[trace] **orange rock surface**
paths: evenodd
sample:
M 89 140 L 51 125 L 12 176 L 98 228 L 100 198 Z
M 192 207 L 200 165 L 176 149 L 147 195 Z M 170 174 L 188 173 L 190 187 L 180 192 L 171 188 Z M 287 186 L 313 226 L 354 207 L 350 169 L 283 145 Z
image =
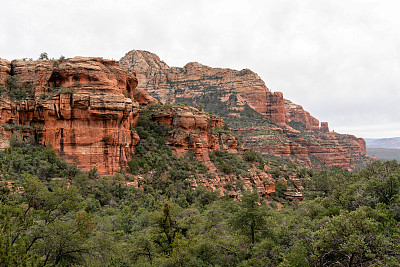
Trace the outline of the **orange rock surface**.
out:
M 6 85 L 6 78 L 9 74 L 11 70 L 11 64 L 8 60 L 2 59 L 0 57 L 0 87 L 5 87 Z
M 309 130 L 318 131 L 319 129 L 319 120 L 314 117 L 308 112 L 304 110 L 302 106 L 295 104 L 289 100 L 285 100 L 285 103 L 286 117 L 289 122 L 294 121 L 302 123 L 308 131 Z
M 325 132 L 329 132 L 329 129 L 328 122 L 321 122 L 320 131 Z
M 128 74 L 119 67 L 117 62 L 100 58 L 87 58 L 77 57 L 71 59 L 27 61 L 15 60 L 11 62 L 11 68 L 3 67 L 4 63 L 0 63 L 0 73 L 6 73 L 17 77 L 19 86 L 31 86 L 34 91 L 33 99 L 13 102 L 3 98 L 0 110 L 0 124 L 17 124 L 29 126 L 35 130 L 37 142 L 46 145 L 51 145 L 57 153 L 70 162 L 85 170 L 97 168 L 100 174 L 112 174 L 126 165 L 139 138 L 130 128 L 136 124 L 139 111 L 139 106 L 157 102 L 145 92 L 141 90 L 137 91 L 136 87 L 138 83 L 134 73 Z M 0 147 L 6 147 L 8 133 L 0 129 Z M 1 74 L 0 84 L 4 83 L 5 75 Z

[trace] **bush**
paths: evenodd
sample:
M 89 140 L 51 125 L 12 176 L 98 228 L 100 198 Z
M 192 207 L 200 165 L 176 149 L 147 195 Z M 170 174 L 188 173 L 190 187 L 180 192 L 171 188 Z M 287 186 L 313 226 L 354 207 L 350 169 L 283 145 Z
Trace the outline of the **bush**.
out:
M 18 79 L 16 76 L 12 76 L 8 75 L 6 79 L 7 89 L 8 95 L 11 99 L 18 100 L 25 98 L 26 98 L 26 93 L 24 89 L 18 84 Z
M 20 147 L 24 146 L 23 138 L 21 133 L 20 132 L 16 132 L 12 134 L 10 140 L 10 146 L 13 147 Z
M 82 87 L 82 84 L 78 81 L 76 81 L 73 86 L 78 87 Z
M 227 151 L 219 150 L 217 150 L 210 153 L 209 154 L 210 159 L 217 168 L 222 172 L 226 174 L 230 174 L 234 173 L 238 175 L 247 176 L 248 176 L 248 171 L 250 167 L 241 157 L 235 154 L 230 153 Z
M 0 152 L 0 166 L 4 166 L 6 164 L 10 164 L 10 168 L 3 172 L 3 177 L 13 180 L 17 179 L 23 175 L 33 175 L 38 177 L 38 179 L 48 181 L 52 178 L 67 178 L 71 179 L 80 174 L 80 172 L 75 165 L 70 165 L 57 156 L 52 148 L 39 145 L 35 145 L 32 141 L 24 141 L 20 133 L 17 132 L 12 134 L 10 141 L 11 147 L 4 152 Z
M 75 89 L 71 88 L 61 88 L 61 89 L 55 92 L 55 94 L 74 94 L 76 92 Z
M 284 193 L 287 191 L 288 187 L 287 183 L 283 180 L 280 180 L 275 183 L 275 193 L 276 193 L 278 197 L 284 197 Z
M 243 155 L 244 160 L 249 161 L 247 162 L 252 162 L 257 161 L 258 158 L 256 152 L 255 154 L 254 150 L 247 150 Z
M 233 166 L 225 162 L 222 162 L 220 166 L 219 167 L 220 171 L 221 171 L 226 174 L 230 174 L 233 173 Z
M 134 174 L 138 174 L 138 173 L 141 168 L 142 167 L 140 163 L 141 163 L 141 160 L 137 157 L 132 158 L 128 163 L 128 166 L 131 173 Z
M 39 60 L 49 60 L 48 55 L 46 52 L 42 52 L 39 57 Z
M 282 174 L 280 170 L 281 169 L 275 168 L 271 173 L 272 177 L 276 179 L 280 177 Z

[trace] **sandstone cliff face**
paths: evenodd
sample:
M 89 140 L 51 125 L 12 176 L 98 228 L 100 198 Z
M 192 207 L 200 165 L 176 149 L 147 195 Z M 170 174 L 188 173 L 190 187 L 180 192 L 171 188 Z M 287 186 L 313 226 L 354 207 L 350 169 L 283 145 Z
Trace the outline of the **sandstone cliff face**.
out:
M 12 76 L 18 88 L 31 92 L 21 100 L 8 100 L 8 92 L 3 92 L 0 101 L 0 137 L 0 149 L 8 148 L 11 134 L 16 131 L 22 131 L 24 135 L 33 134 L 37 142 L 44 145 L 51 145 L 57 153 L 69 162 L 73 163 L 83 170 L 87 171 L 97 167 L 99 174 L 114 174 L 117 170 L 124 168 L 134 153 L 134 149 L 139 140 L 139 136 L 131 130 L 136 124 L 140 109 L 157 102 L 142 88 L 137 87 L 138 82 L 135 72 L 125 72 L 113 61 L 96 58 L 87 58 L 77 57 L 71 59 L 30 61 L 18 60 L 10 61 L 0 60 L 0 85 L 7 87 L 6 76 Z M 172 130 L 166 140 L 167 144 L 177 156 L 183 156 L 189 151 L 193 153 L 197 159 L 203 162 L 215 176 L 213 180 L 205 175 L 192 180 L 193 186 L 202 185 L 209 189 L 225 191 L 231 186 L 250 190 L 255 186 L 262 195 L 272 194 L 275 190 L 274 181 L 271 175 L 253 166 L 246 177 L 221 174 L 210 160 L 208 152 L 223 149 L 237 154 L 237 140 L 230 131 L 225 129 L 225 124 L 222 118 L 202 112 L 195 108 L 187 106 L 171 106 L 166 105 L 152 116 L 155 121 L 167 124 Z M 242 110 L 247 103 L 241 95 L 247 95 L 246 99 L 252 99 L 251 105 L 267 115 L 269 109 L 276 109 L 276 105 L 268 107 L 259 100 L 260 95 L 266 99 L 270 95 L 281 103 L 280 110 L 271 112 L 271 117 L 280 118 L 284 122 L 284 105 L 282 94 L 269 92 L 255 73 L 245 70 L 239 73 L 235 72 L 238 86 L 242 83 L 240 76 L 245 76 L 253 80 L 247 84 L 261 88 L 256 92 L 246 92 L 246 85 L 242 85 L 241 92 L 237 95 L 239 104 L 234 107 Z M 212 77 L 209 81 L 216 89 L 219 85 L 217 79 L 225 79 L 226 70 L 216 70 L 197 63 L 189 63 L 182 69 L 176 68 L 175 76 L 184 82 L 178 86 L 182 89 L 182 96 L 191 96 L 185 91 L 187 74 L 194 80 L 201 80 L 204 71 L 211 77 L 220 75 L 214 82 Z M 166 64 L 156 60 L 141 58 L 142 64 L 163 69 L 170 69 Z M 239 193 L 233 189 L 227 193 L 236 198 Z M 224 101 L 232 101 L 228 95 L 220 97 Z
M 280 126 L 287 126 L 287 120 L 285 112 L 286 112 L 285 101 L 281 92 L 274 92 L 276 93 L 271 93 L 267 95 L 266 99 L 264 100 L 266 104 L 267 107 L 266 112 L 268 118 L 273 122 Z
M 11 63 L 9 61 L 0 58 L 0 87 L 5 86 L 6 86 L 6 78 L 9 74 L 11 71 Z
M 289 121 L 293 121 L 302 123 L 308 131 L 309 130 L 318 131 L 319 129 L 319 120 L 314 117 L 310 115 L 310 113 L 304 110 L 302 106 L 295 104 L 289 100 L 285 100 L 286 116 L 287 120 Z
M 87 92 L 85 93 L 100 92 L 110 94 L 122 94 L 126 91 L 130 95 L 136 87 L 138 82 L 134 75 L 127 75 L 123 69 L 119 68 L 117 63 L 112 60 L 107 60 L 100 58 L 94 58 L 76 57 L 70 59 L 48 60 L 27 61 L 21 60 L 13 60 L 11 64 L 13 75 L 17 76 L 20 84 L 26 85 L 31 83 L 34 87 L 35 95 L 39 95 L 43 93 L 49 93 L 55 88 L 79 88 L 80 93 Z
M 3 100 L 0 109 L 0 124 L 7 124 L 10 130 L 0 129 L 0 138 L 2 135 L 2 147 L 7 146 L 7 138 L 17 125 L 23 125 L 34 130 L 38 143 L 52 146 L 56 152 L 70 162 L 85 170 L 97 168 L 100 174 L 113 174 L 119 169 L 124 167 L 132 154 L 135 145 L 139 139 L 137 135 L 131 131 L 131 127 L 135 125 L 139 111 L 139 104 L 143 105 L 157 101 L 141 90 L 136 91 L 137 79 L 134 74 L 128 74 L 119 67 L 117 62 L 100 58 L 87 58 L 77 57 L 72 59 L 27 61 L 15 60 L 5 67 L 0 67 L 0 73 L 6 73 L 17 78 L 19 86 L 24 87 L 30 86 L 33 90 L 33 96 L 30 100 L 16 101 Z M 5 75 L 1 74 L 0 84 L 5 83 Z
M 279 156 L 288 157 L 295 161 L 299 160 L 309 166 L 317 164 L 328 167 L 339 166 L 349 169 L 354 167 L 355 158 L 366 156 L 365 141 L 349 135 L 340 135 L 329 131 L 328 123 L 321 123 L 301 106 L 283 98 L 283 94 L 279 92 L 271 92 L 258 75 L 247 69 L 239 71 L 229 69 L 213 68 L 197 63 L 189 63 L 182 68 L 170 67 L 156 55 L 145 51 L 132 50 L 120 60 L 120 65 L 127 70 L 135 71 L 139 79 L 138 87 L 146 90 L 154 97 L 165 103 L 174 103 L 188 100 L 194 104 L 201 102 L 208 111 L 213 104 L 212 111 L 220 115 L 227 121 L 234 121 L 227 118 L 234 116 L 241 117 L 247 106 L 266 117 L 269 121 L 263 125 L 257 123 L 229 124 L 244 142 L 246 147 L 250 147 L 259 152 Z M 228 112 L 221 110 L 226 108 Z
M 146 90 L 150 94 L 164 103 L 175 103 L 176 99 L 183 98 L 194 98 L 203 95 L 205 90 L 209 93 L 213 93 L 218 94 L 219 99 L 223 102 L 227 102 L 231 94 L 235 93 L 237 109 L 242 109 L 245 103 L 258 112 L 264 115 L 279 125 L 286 125 L 284 100 L 282 93 L 277 92 L 273 93 L 267 88 L 261 78 L 255 73 L 248 69 L 244 69 L 240 71 L 235 70 L 209 67 L 196 62 L 187 63 L 183 68 L 170 67 L 165 63 L 160 60 L 158 56 L 146 51 L 133 50 L 125 55 L 120 61 L 120 66 L 128 70 L 136 72 L 139 82 L 138 87 Z

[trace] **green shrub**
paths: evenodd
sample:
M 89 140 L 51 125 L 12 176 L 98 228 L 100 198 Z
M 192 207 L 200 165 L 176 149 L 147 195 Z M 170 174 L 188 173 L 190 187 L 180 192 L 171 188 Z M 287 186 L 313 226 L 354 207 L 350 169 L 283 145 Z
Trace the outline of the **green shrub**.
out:
M 77 91 L 75 89 L 71 88 L 62 88 L 55 92 L 56 96 L 58 94 L 73 94 Z
M 287 191 L 288 187 L 287 183 L 283 180 L 282 179 L 278 181 L 275 184 L 275 193 L 276 193 L 278 197 L 284 197 L 284 193 Z
M 127 91 L 124 91 L 123 93 L 125 98 L 131 98 L 131 94 Z
M 42 100 L 46 99 L 47 98 L 47 94 L 43 93 L 44 94 L 39 95 L 39 99 Z
M 27 97 L 26 91 L 25 91 L 23 87 L 18 84 L 18 77 L 16 76 L 10 76 L 10 75 L 6 77 L 7 91 L 9 97 L 14 100 L 20 100 Z
M 39 60 L 49 60 L 48 55 L 46 52 L 42 52 L 39 57 Z
M 76 87 L 80 87 L 83 85 L 78 81 L 76 81 L 73 86 Z
M 275 168 L 271 171 L 271 173 L 272 177 L 276 179 L 280 177 L 282 174 L 283 173 L 279 170 L 281 169 Z
M 208 154 L 209 155 L 210 159 L 217 168 L 222 172 L 226 174 L 230 174 L 233 173 L 238 175 L 247 176 L 248 176 L 248 171 L 250 167 L 239 155 L 234 154 L 230 153 L 227 151 L 220 150 L 216 150 Z
M 222 162 L 219 166 L 220 171 L 221 171 L 226 174 L 230 174 L 233 173 L 233 166 L 225 162 Z

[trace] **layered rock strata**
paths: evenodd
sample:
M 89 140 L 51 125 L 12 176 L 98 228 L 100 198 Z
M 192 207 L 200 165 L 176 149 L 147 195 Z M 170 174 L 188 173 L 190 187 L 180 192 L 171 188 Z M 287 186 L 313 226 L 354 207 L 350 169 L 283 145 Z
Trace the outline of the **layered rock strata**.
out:
M 10 74 L 11 70 L 11 64 L 8 60 L 2 59 L 0 57 L 0 87 L 5 87 L 6 85 L 6 77 Z
M 285 99 L 285 105 L 286 117 L 289 123 L 290 122 L 297 122 L 303 124 L 306 129 L 308 130 L 317 131 L 320 129 L 320 124 L 319 120 L 314 117 L 308 112 L 304 110 L 302 106 L 296 104 L 290 101 Z
M 239 126 L 231 125 L 234 130 L 244 141 L 246 146 L 251 147 L 257 151 L 278 156 L 294 157 L 310 166 L 317 162 L 325 167 L 340 166 L 349 169 L 354 167 L 355 158 L 367 156 L 363 139 L 348 135 L 340 135 L 330 131 L 327 122 L 321 123 L 301 106 L 283 98 L 283 94 L 279 92 L 271 92 L 259 76 L 250 70 L 246 69 L 240 71 L 220 68 L 213 68 L 194 62 L 186 64 L 183 68 L 170 67 L 156 55 L 147 51 L 131 50 L 120 61 L 120 66 L 127 70 L 136 72 L 139 79 L 138 87 L 148 91 L 150 95 L 165 103 L 173 103 L 188 100 L 195 104 L 201 98 L 206 110 L 210 110 L 213 104 L 213 111 L 220 115 L 227 121 L 229 116 L 240 116 L 247 106 L 265 117 L 271 122 L 264 125 Z M 219 112 L 220 107 L 230 111 L 227 113 Z
M 90 58 L 76 57 L 71 59 L 26 61 L 22 60 L 15 60 L 11 62 L 0 61 L 0 84 L 6 84 L 5 79 L 8 74 L 16 78 L 18 87 L 31 90 L 30 99 L 11 101 L 3 98 L 0 110 L 0 124 L 7 126 L 0 129 L 1 147 L 7 146 L 7 138 L 13 131 L 24 127 L 34 132 L 38 143 L 52 146 L 56 152 L 70 162 L 85 170 L 96 168 L 102 174 L 112 174 L 125 166 L 130 157 L 139 138 L 131 129 L 135 125 L 139 112 L 139 106 L 157 102 L 144 91 L 135 89 L 138 82 L 133 72 L 128 74 L 118 66 L 118 62 L 99 58 Z
M 279 125 L 286 125 L 285 110 L 285 105 L 282 93 L 278 92 L 272 93 L 257 74 L 248 69 L 244 69 L 240 71 L 220 68 L 212 68 L 196 62 L 187 63 L 183 68 L 174 67 L 170 67 L 156 55 L 147 51 L 133 50 L 125 55 L 120 61 L 120 66 L 125 69 L 136 72 L 139 81 L 138 88 L 142 88 L 150 94 L 164 103 L 175 103 L 176 99 L 183 98 L 193 98 L 204 95 L 206 89 L 208 93 L 218 93 L 221 101 L 226 102 L 232 93 L 235 93 L 237 108 L 242 109 L 245 104 L 249 105 L 253 109 L 269 118 L 275 123 Z

